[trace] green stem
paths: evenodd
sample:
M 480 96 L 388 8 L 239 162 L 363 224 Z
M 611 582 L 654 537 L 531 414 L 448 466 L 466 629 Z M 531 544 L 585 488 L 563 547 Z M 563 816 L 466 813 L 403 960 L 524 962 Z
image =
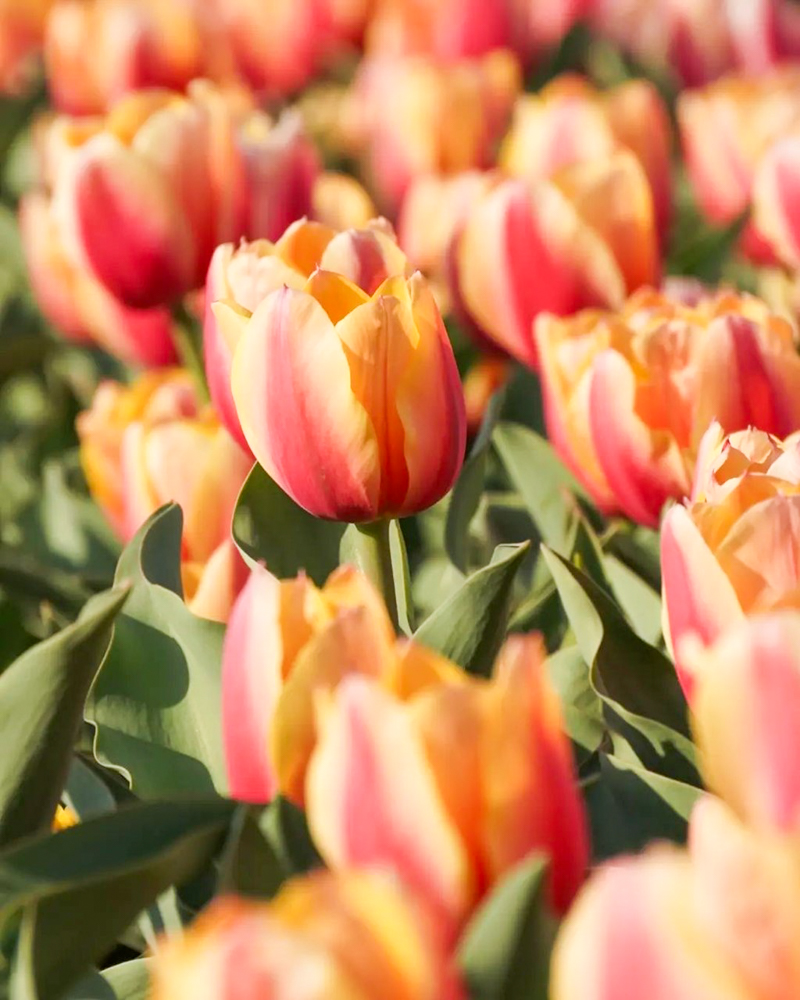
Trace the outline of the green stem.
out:
M 198 393 L 198 401 L 202 404 L 211 401 L 206 380 L 203 358 L 202 333 L 199 323 L 181 301 L 173 308 L 173 321 L 171 327 L 174 345 L 182 366 L 190 373 Z
M 367 576 L 383 596 L 395 630 L 399 631 L 398 597 L 393 570 L 390 540 L 391 519 L 382 519 L 374 522 L 352 525 L 351 529 L 355 534 L 352 540 L 352 548 L 349 555 L 359 570 Z

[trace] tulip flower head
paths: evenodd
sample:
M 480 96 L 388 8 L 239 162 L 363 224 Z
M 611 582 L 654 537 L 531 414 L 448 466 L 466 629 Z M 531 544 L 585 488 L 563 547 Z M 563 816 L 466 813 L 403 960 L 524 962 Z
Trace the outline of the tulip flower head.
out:
M 29 81 L 42 47 L 46 22 L 54 0 L 0 0 L 0 92 L 5 93 L 21 91 Z
M 121 539 L 128 542 L 146 519 L 161 506 L 175 500 L 183 509 L 182 576 L 185 596 L 192 609 L 202 616 L 225 620 L 234 598 L 244 581 L 243 565 L 230 538 L 231 518 L 238 493 L 252 463 L 219 424 L 210 407 L 199 408 L 189 376 L 181 371 L 169 369 L 144 375 L 130 388 L 108 381 L 98 388 L 91 409 L 78 416 L 77 429 L 81 444 L 81 458 L 90 491 Z
M 382 0 L 370 22 L 366 40 L 368 54 L 392 58 L 411 56 L 428 56 L 442 62 L 454 62 L 460 59 L 479 57 L 498 49 L 509 48 L 515 39 L 513 11 L 513 0 L 495 0 L 491 4 L 480 0 Z
M 761 431 L 750 430 L 725 437 L 718 426 L 712 426 L 701 446 L 696 479 L 690 503 L 669 510 L 662 525 L 661 552 L 665 635 L 671 644 L 681 682 L 690 697 L 693 690 L 693 671 L 683 652 L 687 635 L 707 646 L 746 616 L 799 605 L 800 579 L 797 566 L 800 549 L 800 441 L 795 434 L 783 442 Z
M 587 311 L 565 321 L 548 315 L 538 320 L 537 331 L 548 432 L 558 451 L 603 509 L 620 512 L 643 524 L 656 526 L 665 501 L 689 495 L 695 457 L 705 430 L 714 418 L 727 430 L 736 431 L 752 424 L 782 436 L 800 427 L 800 365 L 791 324 L 770 313 L 766 305 L 756 298 L 724 292 L 682 301 L 649 289 L 636 293 L 618 313 Z
M 442 933 L 432 917 L 402 888 L 376 872 L 356 871 L 338 874 L 316 873 L 288 882 L 269 904 L 227 896 L 216 899 L 184 934 L 161 942 L 153 959 L 152 1000 L 173 1000 L 180 997 L 215 1000 L 231 995 L 292 998 L 296 1000 L 384 1000 L 387 996 L 420 1000 L 462 1000 L 464 995 L 452 961 L 442 944 Z

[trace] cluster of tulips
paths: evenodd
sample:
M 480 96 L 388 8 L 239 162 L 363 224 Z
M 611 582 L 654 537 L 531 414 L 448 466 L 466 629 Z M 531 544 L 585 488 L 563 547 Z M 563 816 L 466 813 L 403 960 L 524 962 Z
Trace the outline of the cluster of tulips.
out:
M 163 926 L 148 942 L 147 987 L 154 999 L 417 1000 L 790 1000 L 800 994 L 800 6 L 785 0 L 0 0 L 0 86 L 23 101 L 43 68 L 51 105 L 30 126 L 27 187 L 15 206 L 30 288 L 56 342 L 112 356 L 122 376 L 101 381 L 75 423 L 85 484 L 115 535 L 146 571 L 141 538 L 167 503 L 183 510 L 177 586 L 204 643 L 223 633 L 216 701 L 222 791 L 251 817 L 279 801 L 306 823 L 317 866 L 286 879 L 269 900 L 227 884 L 179 934 Z M 526 587 L 560 556 L 607 629 L 637 633 L 625 677 L 648 672 L 653 655 L 669 663 L 670 695 L 688 720 L 684 734 L 658 732 L 646 753 L 626 734 L 647 714 L 598 673 L 569 589 L 552 573 L 571 628 L 550 629 L 536 604 L 530 620 L 476 584 L 498 560 L 470 575 L 447 563 L 475 603 L 430 644 L 407 539 L 447 527 L 442 552 L 452 556 L 452 518 L 480 492 L 466 519 L 503 543 L 492 503 L 520 515 L 504 473 L 484 451 L 511 386 L 540 400 L 546 438 L 510 479 L 543 516 L 523 534 L 548 546 Z M 601 852 L 591 800 L 612 752 L 671 804 L 690 793 L 681 833 L 650 831 L 638 853 Z M 322 580 L 301 563 L 285 574 L 231 528 L 256 475 L 282 498 L 262 515 L 260 531 L 279 539 L 296 511 L 307 532 L 339 532 L 342 563 Z M 129 744 L 147 737 L 164 755 L 203 739 L 163 735 L 161 716 L 131 712 L 114 745 L 101 746 L 102 676 L 114 668 L 114 638 L 86 705 L 96 744 L 74 751 L 142 793 Z M 650 538 L 659 562 L 648 600 L 661 603 L 659 635 L 646 635 L 612 579 L 591 568 L 618 539 Z M 506 963 L 536 971 L 488 988 L 463 956 L 490 910 L 523 926 Z M 545 947 L 506 889 L 531 858 L 547 866 L 540 906 L 551 928 Z M 688 221 L 735 266 L 722 281 L 692 272 L 673 250 Z M 625 80 L 557 69 L 577 40 L 592 58 L 628 68 Z M 60 806 L 52 841 L 75 842 L 96 821 Z M 588 688 L 603 734 L 584 755 L 571 720 L 585 715 Z M 561 547 L 549 525 L 560 506 L 590 545 Z M 686 749 L 694 781 L 669 773 L 664 745 Z M 130 699 L 139 667 L 131 649 L 116 699 Z M 494 662 L 480 670 L 465 668 L 465 635 Z M 567 685 L 559 669 L 577 649 L 583 688 Z M 169 610 L 139 602 L 131 619 L 152 624 Z M 490 934 L 481 954 L 492 968 L 501 944 Z M 116 580 L 128 586 L 135 561 L 123 555 Z M 558 462 L 558 485 L 536 501 L 546 476 Z M 19 997 L 59 998 L 39 985 Z

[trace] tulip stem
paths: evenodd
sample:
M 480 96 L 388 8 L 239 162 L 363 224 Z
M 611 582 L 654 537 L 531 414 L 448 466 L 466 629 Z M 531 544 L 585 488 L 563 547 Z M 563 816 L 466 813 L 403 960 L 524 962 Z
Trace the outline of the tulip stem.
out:
M 189 372 L 195 385 L 199 401 L 202 405 L 211 401 L 205 375 L 201 331 L 198 321 L 181 301 L 173 308 L 173 321 L 171 327 L 174 346 L 183 367 Z
M 390 531 L 392 523 L 390 519 L 382 519 L 372 522 L 352 525 L 350 530 L 354 532 L 348 552 L 350 559 L 363 574 L 367 576 L 383 596 L 395 630 L 401 631 L 401 617 L 391 549 Z

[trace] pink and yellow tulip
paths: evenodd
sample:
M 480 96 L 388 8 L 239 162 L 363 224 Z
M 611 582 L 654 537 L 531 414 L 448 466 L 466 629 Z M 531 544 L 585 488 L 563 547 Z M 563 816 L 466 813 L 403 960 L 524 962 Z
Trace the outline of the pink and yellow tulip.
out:
M 148 516 L 164 504 L 174 500 L 182 506 L 184 521 L 181 570 L 186 600 L 197 615 L 225 621 L 236 594 L 246 580 L 244 566 L 230 538 L 232 516 L 236 498 L 250 468 L 250 461 L 220 425 L 210 407 L 199 408 L 189 375 L 179 370 L 164 370 L 143 375 L 131 388 L 109 381 L 99 387 L 91 408 L 78 416 L 77 429 L 81 444 L 81 459 L 91 493 L 122 540 L 128 542 Z
M 753 196 L 753 213 L 754 225 L 780 262 L 795 272 L 800 270 L 800 219 L 797 211 L 798 197 L 800 193 L 800 120 L 796 130 L 787 137 L 780 140 L 768 151 L 762 159 L 755 177 Z
M 203 80 L 192 83 L 186 96 L 162 90 L 137 92 L 121 100 L 105 119 L 56 118 L 45 137 L 48 183 L 52 190 L 53 209 L 64 248 L 75 266 L 87 267 L 111 294 L 130 307 L 145 308 L 168 304 L 202 284 L 214 249 L 220 243 L 256 234 L 277 237 L 290 221 L 308 210 L 317 173 L 316 155 L 295 118 L 284 118 L 276 126 L 241 93 L 219 90 Z
M 791 326 L 756 298 L 721 292 L 683 302 L 647 288 L 634 295 L 618 313 L 587 311 L 565 320 L 545 315 L 536 325 L 548 430 L 552 443 L 603 510 L 618 511 L 643 524 L 656 526 L 666 500 L 690 494 L 694 462 L 701 439 L 713 418 L 730 432 L 753 424 L 782 436 L 800 427 L 800 367 Z
M 351 144 L 363 159 L 382 207 L 394 212 L 414 179 L 427 174 L 451 175 L 492 165 L 495 145 L 505 131 L 521 82 L 520 66 L 510 52 L 499 50 L 479 58 L 446 64 L 421 56 L 368 58 L 362 64 L 353 86 L 348 117 Z
M 245 322 L 271 294 L 285 288 L 302 291 L 316 270 L 338 273 L 370 296 L 391 275 L 411 275 L 406 259 L 395 242 L 393 230 L 384 219 L 371 220 L 362 228 L 341 232 L 321 223 L 300 219 L 292 224 L 274 244 L 264 239 L 236 246 L 230 243 L 219 246 L 213 256 L 207 277 L 204 346 L 207 377 L 212 398 L 224 423 L 244 448 L 248 446 L 241 428 L 231 390 L 231 370 L 234 355 L 246 326 Z
M 649 180 L 659 232 L 666 235 L 671 213 L 670 123 L 666 109 L 654 86 L 645 80 L 631 80 L 605 92 L 597 91 L 588 80 L 574 74 L 565 74 L 554 79 L 536 94 L 526 94 L 518 98 L 511 128 L 500 150 L 499 166 L 510 174 L 535 181 L 553 176 L 561 167 L 608 157 L 620 149 L 628 149 L 637 156 Z
M 709 796 L 699 800 L 691 817 L 688 852 L 658 844 L 641 856 L 608 862 L 588 883 L 561 928 L 552 960 L 551 1000 L 622 1000 L 631 996 L 659 1000 L 789 1000 L 800 991 L 800 854 L 786 838 L 761 836 L 741 825 L 723 803 Z
M 671 646 L 682 685 L 691 698 L 695 673 L 684 655 L 688 636 L 703 645 L 710 644 L 746 616 L 785 607 L 800 606 L 800 574 L 797 567 L 800 548 L 800 442 L 795 434 L 783 442 L 761 431 L 750 430 L 724 437 L 718 425 L 713 425 L 701 445 L 695 483 L 690 503 L 671 508 L 662 525 L 661 552 L 665 634 Z M 767 402 L 766 381 L 759 382 L 763 388 L 753 393 Z M 797 399 L 797 388 L 787 399 Z
M 588 305 L 621 308 L 627 295 L 638 287 L 658 281 L 660 266 L 657 234 L 650 187 L 639 160 L 629 151 L 620 151 L 606 158 L 564 167 L 551 178 L 532 183 L 521 179 L 499 179 L 474 201 L 451 245 L 450 273 L 458 312 L 497 348 L 536 368 L 538 356 L 534 335 L 534 321 L 541 312 L 568 315 Z
M 770 219 L 778 210 L 775 204 L 786 188 L 777 183 L 777 190 L 769 190 L 780 180 L 782 153 L 777 153 L 771 165 L 763 163 L 777 141 L 800 129 L 800 69 L 788 65 L 760 79 L 735 76 L 725 78 L 703 89 L 684 92 L 678 100 L 678 116 L 685 159 L 695 195 L 703 212 L 716 225 L 729 225 L 751 206 L 756 179 L 763 169 L 763 177 L 759 182 L 761 205 L 743 233 L 742 249 L 758 262 L 772 263 L 776 253 L 769 239 Z M 762 222 L 768 224 L 762 232 Z
M 356 522 L 412 514 L 433 505 L 452 487 L 463 462 L 466 428 L 464 400 L 452 350 L 432 293 L 420 273 L 381 275 L 388 262 L 380 235 L 369 230 L 329 242 L 332 270 L 314 269 L 318 244 L 306 258 L 308 278 L 268 250 L 262 259 L 261 274 L 294 274 L 291 281 L 259 302 L 257 293 L 249 302 L 254 311 L 235 304 L 215 307 L 215 318 L 226 333 L 218 339 L 222 351 L 234 351 L 231 373 L 232 396 L 243 435 L 256 459 L 295 502 L 317 517 Z M 365 267 L 378 284 L 369 292 L 342 274 L 340 270 Z M 341 268 L 334 264 L 334 248 L 345 253 Z M 302 227 L 297 238 L 305 242 L 310 230 Z M 253 265 L 259 260 L 258 251 L 248 256 Z M 357 247 L 364 246 L 368 255 L 359 258 Z
M 339 874 L 317 873 L 288 882 L 271 902 L 265 903 L 231 897 L 218 897 L 185 933 L 160 943 L 153 961 L 151 1000 L 221 1000 L 233 996 L 289 998 L 296 1000 L 460 1000 L 464 996 L 452 959 L 444 948 L 441 929 L 403 888 L 376 872 L 354 871 Z

